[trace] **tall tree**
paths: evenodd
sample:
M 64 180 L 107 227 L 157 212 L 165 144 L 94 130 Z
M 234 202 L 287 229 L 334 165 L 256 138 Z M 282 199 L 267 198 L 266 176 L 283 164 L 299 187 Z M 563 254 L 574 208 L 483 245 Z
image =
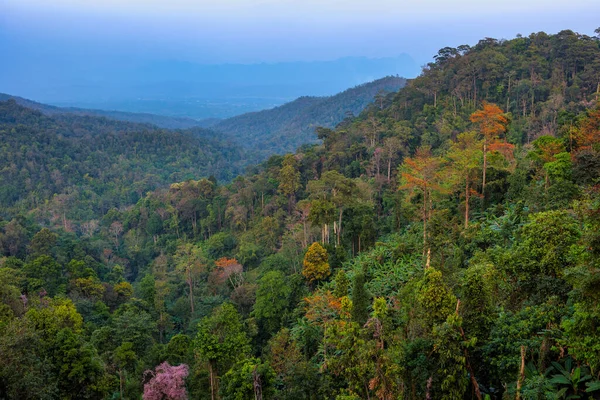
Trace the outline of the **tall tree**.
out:
M 178 246 L 174 259 L 176 271 L 183 274 L 186 282 L 188 286 L 189 294 L 190 308 L 193 315 L 194 312 L 194 287 L 199 274 L 205 271 L 207 264 L 203 249 L 201 247 L 188 243 Z
M 384 140 L 384 151 L 388 162 L 387 175 L 387 180 L 389 184 L 391 177 L 392 163 L 400 157 L 401 153 L 404 149 L 402 141 L 398 137 L 394 136 L 393 137 L 389 137 Z
M 200 358 L 208 362 L 210 378 L 211 396 L 211 400 L 219 399 L 218 381 L 220 371 L 227 371 L 236 360 L 250 352 L 249 340 L 246 335 L 243 328 L 240 316 L 232 304 L 226 303 L 214 309 L 211 315 L 204 318 L 200 323 L 198 327 L 198 333 L 196 337 L 195 348 Z
M 412 192 L 417 191 L 421 194 L 422 202 L 423 240 L 423 255 L 428 254 L 427 245 L 428 238 L 427 225 L 431 215 L 432 194 L 443 189 L 440 184 L 441 180 L 440 169 L 443 159 L 433 156 L 429 145 L 418 148 L 414 156 L 410 158 L 406 158 L 401 168 L 401 182 L 400 189 L 407 189 Z
M 470 201 L 470 197 L 475 191 L 472 186 L 478 170 L 480 169 L 481 161 L 481 141 L 477 139 L 477 134 L 474 132 L 466 132 L 458 135 L 456 142 L 453 142 L 447 156 L 451 161 L 451 170 L 453 177 L 453 181 L 464 184 L 465 206 L 465 214 L 464 219 L 466 228 L 468 227 L 469 219 Z
M 297 161 L 292 154 L 287 154 L 284 158 L 281 169 L 279 173 L 279 189 L 284 195 L 288 197 L 288 211 L 290 214 L 293 207 L 294 197 L 300 186 L 300 173 L 297 168 Z
M 344 210 L 348 204 L 352 199 L 356 189 L 356 185 L 352 180 L 345 177 L 335 170 L 331 170 L 324 173 L 318 181 L 310 181 L 307 188 L 312 197 L 333 203 L 338 209 L 338 217 L 337 226 L 334 220 L 334 231 L 336 234 L 336 245 L 340 245 L 342 229 L 342 219 Z
M 482 176 L 482 194 L 485 200 L 486 175 L 487 165 L 487 154 L 489 150 L 489 145 L 502 134 L 506 132 L 507 128 L 508 120 L 501 108 L 495 104 L 484 102 L 481 110 L 476 111 L 470 116 L 470 120 L 477 125 L 480 133 L 483 137 L 483 169 Z

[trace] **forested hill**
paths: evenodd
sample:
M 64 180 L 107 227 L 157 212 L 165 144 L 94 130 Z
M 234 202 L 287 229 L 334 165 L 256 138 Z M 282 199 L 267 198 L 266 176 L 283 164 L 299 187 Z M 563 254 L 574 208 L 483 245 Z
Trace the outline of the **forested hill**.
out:
M 61 114 L 50 117 L 10 101 L 0 103 L 0 206 L 2 213 L 24 211 L 61 212 L 78 220 L 92 219 L 112 208 L 133 204 L 148 191 L 185 179 L 213 176 L 227 181 L 241 171 L 243 154 L 235 145 L 214 139 L 215 133 L 196 128 L 192 131 L 177 131 L 163 130 L 150 125 L 134 124 L 96 117 Z
M 294 151 L 301 145 L 307 143 L 314 143 L 317 139 L 315 132 L 317 126 L 332 128 L 348 117 L 359 114 L 368 104 L 378 101 L 385 94 L 398 91 L 407 81 L 403 78 L 390 76 L 366 83 L 329 97 L 302 97 L 278 107 L 268 110 L 245 114 L 227 119 L 216 124 L 212 128 L 228 133 L 241 145 L 253 150 L 261 151 L 265 155 Z
M 130 122 L 136 123 L 151 124 L 161 128 L 172 129 L 185 129 L 195 127 L 203 127 L 213 124 L 212 120 L 202 121 L 198 121 L 190 118 L 180 117 L 173 117 L 161 115 L 142 113 L 135 113 L 105 110 L 76 108 L 74 107 L 58 107 L 36 102 L 16 96 L 0 93 L 0 101 L 6 101 L 12 99 L 22 106 L 39 111 L 48 116 L 54 116 L 64 114 L 70 114 L 84 116 L 106 117 L 114 120 Z
M 8 141 L 6 154 L 26 161 L 11 161 L 1 170 L 29 191 L 26 207 L 6 210 L 0 233 L 0 398 L 132 398 L 155 399 L 175 392 L 179 398 L 210 399 L 344 400 L 433 399 L 472 400 L 597 398 L 600 391 L 600 74 L 600 39 L 565 31 L 551 35 L 542 32 L 509 40 L 484 39 L 476 45 L 443 49 L 418 79 L 334 129 L 319 128 L 320 143 L 301 147 L 295 154 L 277 155 L 226 185 L 211 179 L 190 179 L 141 195 L 135 206 L 96 210 L 102 215 L 86 221 L 86 195 L 43 203 L 26 175 L 58 165 L 62 179 L 77 175 L 69 158 L 44 158 L 22 138 L 17 145 Z M 11 110 L 2 137 L 21 132 L 43 144 L 53 135 L 37 137 L 15 123 L 16 117 L 32 126 L 45 117 L 10 103 L 2 103 Z M 109 168 L 124 194 L 136 190 Z

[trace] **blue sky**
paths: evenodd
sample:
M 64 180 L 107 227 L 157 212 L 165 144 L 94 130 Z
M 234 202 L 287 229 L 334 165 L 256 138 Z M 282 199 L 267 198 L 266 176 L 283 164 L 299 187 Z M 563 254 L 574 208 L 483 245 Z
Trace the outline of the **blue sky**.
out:
M 477 0 L 454 1 L 434 0 L 411 1 L 401 0 L 210 0 L 0 0 L 0 50 L 5 56 L 43 61 L 45 57 L 63 56 L 68 58 L 81 56 L 99 62 L 119 56 L 124 64 L 142 59 L 155 60 L 168 59 L 207 63 L 242 63 L 325 60 L 348 56 L 384 57 L 407 53 L 420 64 L 428 62 L 440 47 L 474 43 L 482 37 L 508 38 L 541 30 L 553 33 L 566 28 L 590 35 L 600 24 L 600 0 L 505 0 L 493 2 Z

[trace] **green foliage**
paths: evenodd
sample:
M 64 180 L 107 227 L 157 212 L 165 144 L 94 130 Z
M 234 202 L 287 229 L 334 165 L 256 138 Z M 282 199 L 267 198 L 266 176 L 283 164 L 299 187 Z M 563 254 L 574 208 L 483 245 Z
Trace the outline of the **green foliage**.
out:
M 463 398 L 466 391 L 468 382 L 465 356 L 462 350 L 463 343 L 459 330 L 462 324 L 461 318 L 456 315 L 449 315 L 445 322 L 434 327 L 433 331 L 434 345 L 434 350 L 438 356 L 439 364 L 436 376 L 441 380 L 440 389 L 440 399 L 447 400 L 459 400 Z
M 579 240 L 580 232 L 576 221 L 566 210 L 545 212 L 532 215 L 529 222 L 521 230 L 521 241 L 520 246 L 526 258 L 534 262 L 527 266 L 523 264 L 521 268 L 531 275 L 540 273 L 557 277 L 562 276 L 564 269 L 570 265 L 569 254 L 571 247 Z
M 418 301 L 421 306 L 429 324 L 438 324 L 443 323 L 454 310 L 456 305 L 456 298 L 447 286 L 443 281 L 441 272 L 433 268 L 425 269 L 424 277 L 419 283 L 419 289 L 417 297 Z
M 242 400 L 248 399 L 256 396 L 259 394 L 265 398 L 270 398 L 273 394 L 273 382 L 275 377 L 272 369 L 268 363 L 262 363 L 259 359 L 253 358 L 246 358 L 236 363 L 232 367 L 223 377 L 220 391 L 222 397 L 227 399 Z
M 231 304 L 225 303 L 214 310 L 212 314 L 202 319 L 199 325 L 194 347 L 201 359 L 223 366 L 220 370 L 227 370 L 235 361 L 241 355 L 249 354 L 249 341 L 243 327 L 239 314 Z
M 352 304 L 352 320 L 361 326 L 365 324 L 369 315 L 369 307 L 371 303 L 371 297 L 365 287 L 366 278 L 364 273 L 360 272 L 354 275 L 352 283 L 352 292 L 351 296 Z
M 287 310 L 289 306 L 289 298 L 292 290 L 291 286 L 286 283 L 285 275 L 279 271 L 269 271 L 258 282 L 258 287 L 256 293 L 256 301 L 254 305 L 252 314 L 261 325 L 265 333 L 273 333 L 279 330 L 282 321 L 286 316 Z

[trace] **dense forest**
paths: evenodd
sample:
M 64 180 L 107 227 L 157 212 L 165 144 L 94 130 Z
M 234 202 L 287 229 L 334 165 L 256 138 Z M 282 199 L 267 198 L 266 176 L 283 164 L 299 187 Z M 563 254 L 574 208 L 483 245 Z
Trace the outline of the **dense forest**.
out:
M 381 399 L 599 399 L 600 395 L 600 38 L 564 31 L 555 34 L 537 33 L 508 40 L 484 39 L 472 47 L 444 48 L 406 88 L 379 98 L 356 118 L 345 118 L 336 128 L 317 128 L 318 143 L 302 145 L 295 154 L 275 155 L 227 183 L 207 176 L 230 168 L 222 154 L 238 150 L 208 142 L 201 144 L 216 146 L 212 158 L 154 130 L 143 140 L 125 127 L 115 133 L 106 119 L 87 119 L 79 130 L 8 101 L 1 112 L 3 210 L 0 234 L 0 399 Z M 89 201 L 94 181 L 114 185 L 129 196 L 101 208 Z M 181 152 L 172 162 L 147 163 L 139 176 L 131 160 L 152 158 L 153 152 Z M 219 167 L 189 175 L 193 157 L 203 156 Z M 138 191 L 139 179 L 147 173 L 170 185 Z M 84 152 L 92 146 L 100 146 L 108 160 L 96 160 Z M 66 186 L 78 194 L 69 202 L 58 201 Z M 34 149 L 45 141 L 54 151 L 43 155 Z M 200 139 L 182 132 L 179 141 Z
M 406 84 L 406 80 L 399 77 L 390 76 L 360 85 L 329 97 L 312 97 L 306 96 L 272 109 L 239 115 L 222 121 L 211 127 L 229 135 L 241 146 L 264 155 L 269 156 L 273 154 L 293 151 L 303 144 L 316 142 L 315 131 L 317 127 L 333 128 L 347 118 L 351 118 L 360 113 L 373 101 L 381 103 L 385 95 L 391 92 L 396 92 Z
M 223 135 L 199 128 L 183 131 L 174 131 L 159 129 L 153 126 L 129 123 L 98 117 L 59 114 L 49 117 L 9 100 L 0 104 L 0 158 L 2 162 L 0 170 L 0 216 L 33 213 L 37 221 L 59 218 L 63 221 L 63 228 L 70 230 L 68 220 L 83 221 L 100 218 L 111 209 L 124 207 L 134 203 L 148 192 L 176 181 L 211 176 L 227 181 L 242 170 L 246 155 L 240 148 L 223 139 Z

